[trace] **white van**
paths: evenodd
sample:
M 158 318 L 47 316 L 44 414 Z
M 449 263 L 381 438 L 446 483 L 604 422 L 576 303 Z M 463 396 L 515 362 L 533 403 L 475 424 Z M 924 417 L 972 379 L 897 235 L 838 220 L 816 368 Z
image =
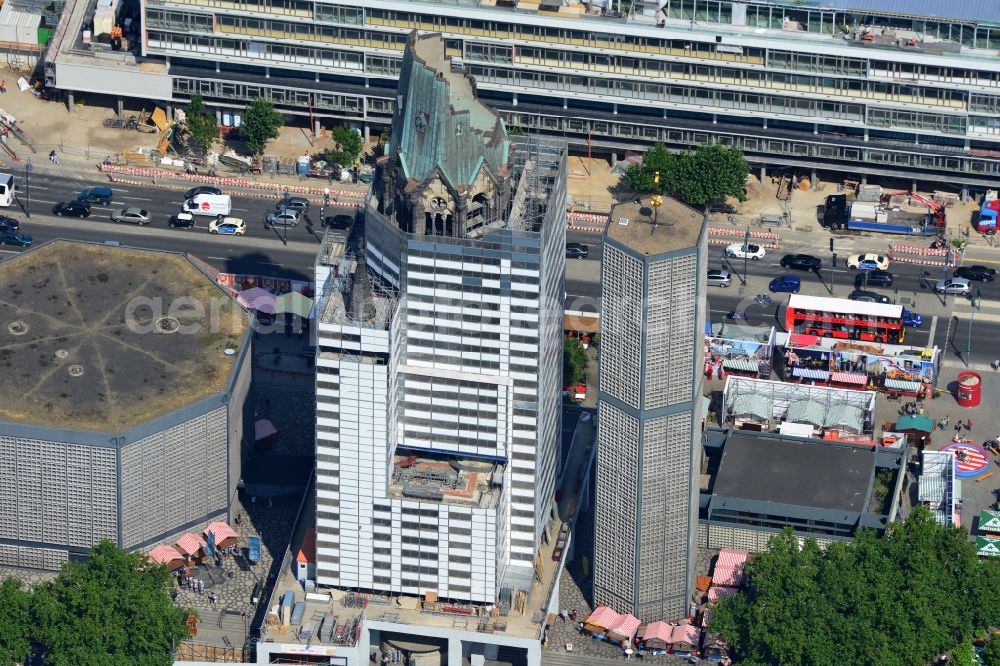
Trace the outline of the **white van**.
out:
M 232 208 L 231 199 L 230 195 L 198 194 L 184 203 L 183 210 L 195 215 L 216 217 L 221 216 L 225 217 L 230 215 Z

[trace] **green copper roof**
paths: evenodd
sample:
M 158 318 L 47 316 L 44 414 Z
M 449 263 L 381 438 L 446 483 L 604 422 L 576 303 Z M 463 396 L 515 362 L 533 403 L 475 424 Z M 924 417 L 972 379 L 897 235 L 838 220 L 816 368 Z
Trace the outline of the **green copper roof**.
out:
M 458 191 L 473 184 L 484 163 L 494 174 L 506 169 L 511 144 L 499 115 L 478 100 L 472 80 L 460 71 L 452 71 L 450 61 L 446 58 L 444 41 L 436 34 L 418 36 L 414 33 L 410 37 L 400 74 L 396 111 L 393 120 L 389 155 L 398 155 L 405 177 L 421 183 L 439 172 L 445 181 Z

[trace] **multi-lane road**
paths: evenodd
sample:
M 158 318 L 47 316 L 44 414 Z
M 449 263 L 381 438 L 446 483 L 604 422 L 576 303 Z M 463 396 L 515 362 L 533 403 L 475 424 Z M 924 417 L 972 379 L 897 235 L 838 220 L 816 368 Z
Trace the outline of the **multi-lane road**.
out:
M 724 256 L 724 245 L 712 245 L 709 249 L 709 266 L 733 273 L 733 285 L 727 289 L 709 287 L 709 321 L 721 322 L 733 311 L 747 312 L 749 324 L 774 325 L 783 330 L 784 305 L 788 294 L 771 294 L 775 304 L 767 307 L 755 304 L 754 296 L 767 293 L 769 280 L 784 274 L 795 274 L 802 280 L 802 293 L 807 295 L 846 297 L 853 289 L 857 271 L 847 269 L 844 262 L 848 255 L 863 252 L 886 252 L 889 241 L 900 242 L 894 238 L 874 235 L 837 238 L 835 242 L 839 258 L 837 268 L 831 269 L 828 248 L 829 237 L 825 232 L 781 240 L 781 251 L 771 251 L 760 261 L 727 260 Z M 987 364 L 1000 356 L 1000 349 L 994 343 L 1000 335 L 1000 283 L 973 284 L 982 288 L 982 298 L 978 308 L 974 308 L 968 299 L 952 296 L 943 299 L 929 288 L 928 284 L 944 276 L 940 269 L 898 262 L 889 267 L 895 278 L 891 289 L 868 288 L 889 296 L 896 302 L 924 316 L 924 326 L 908 331 L 907 343 L 915 345 L 936 345 L 945 351 L 945 358 L 963 363 L 970 347 L 972 363 Z M 584 260 L 567 259 L 567 309 L 588 312 L 597 311 L 599 300 L 600 237 L 592 234 L 570 233 L 567 240 L 589 244 L 589 256 Z M 785 253 L 807 253 L 819 256 L 826 262 L 820 275 L 782 269 L 779 262 Z M 966 265 L 980 263 L 1000 269 L 1000 250 L 979 246 L 970 250 L 965 260 Z M 747 274 L 743 285 L 744 267 Z
M 57 238 L 93 241 L 115 241 L 134 246 L 188 252 L 227 272 L 310 279 L 314 258 L 323 233 L 321 227 L 303 224 L 287 230 L 264 228 L 264 217 L 278 200 L 233 195 L 233 216 L 247 220 L 248 235 L 241 237 L 208 235 L 206 217 L 193 229 L 171 229 L 166 220 L 180 209 L 183 192 L 159 187 L 111 184 L 115 194 L 111 206 L 94 206 L 90 219 L 54 217 L 52 207 L 58 202 L 74 199 L 84 187 L 107 184 L 103 176 L 95 173 L 93 177 L 38 171 L 31 178 L 30 218 L 26 217 L 27 195 L 22 186 L 17 203 L 6 212 L 22 220 L 24 231 L 32 235 L 36 244 Z M 783 253 L 805 252 L 823 257 L 827 264 L 820 276 L 797 272 L 803 283 L 802 294 L 846 296 L 851 290 L 856 272 L 847 270 L 842 260 L 850 253 L 885 250 L 891 238 L 877 236 L 837 238 L 838 268 L 830 271 L 826 233 L 783 240 L 781 251 L 769 252 L 764 259 L 747 263 L 747 284 L 742 285 L 743 261 L 726 262 L 722 246 L 710 246 L 710 265 L 734 273 L 734 285 L 728 289 L 709 288 L 710 321 L 720 321 L 733 310 L 747 311 L 752 323 L 781 325 L 783 295 L 775 295 L 775 304 L 766 309 L 753 303 L 754 295 L 766 292 L 769 280 L 784 273 L 778 263 Z M 1000 283 L 984 284 L 981 307 L 974 310 L 967 299 L 948 297 L 946 303 L 924 285 L 925 279 L 940 279 L 940 270 L 926 277 L 924 267 L 898 263 L 890 267 L 896 278 L 893 290 L 879 290 L 926 318 L 923 328 L 910 331 L 908 341 L 914 344 L 934 344 L 947 350 L 948 358 L 961 359 L 971 343 L 973 363 L 988 363 L 1000 354 L 993 345 L 1000 334 Z M 567 309 L 589 312 L 599 310 L 600 236 L 570 231 L 566 240 L 590 245 L 588 259 L 567 261 Z M 112 223 L 110 217 L 112 209 L 137 205 L 152 212 L 152 224 L 142 227 Z M 965 262 L 1000 266 L 1000 250 L 978 247 L 971 250 Z M 353 211 L 347 208 L 330 207 L 326 215 Z M 8 255 L 21 250 L 6 246 L 1 251 Z M 313 218 L 319 223 L 319 210 L 312 210 Z

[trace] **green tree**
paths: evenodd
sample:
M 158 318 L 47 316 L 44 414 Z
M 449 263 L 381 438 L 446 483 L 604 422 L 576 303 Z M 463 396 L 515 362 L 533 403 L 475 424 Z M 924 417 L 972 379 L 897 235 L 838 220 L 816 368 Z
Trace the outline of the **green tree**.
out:
M 580 340 L 568 337 L 564 339 L 564 385 L 573 385 L 585 383 L 588 360 L 586 353 Z
M 270 101 L 262 98 L 256 98 L 248 105 L 240 127 L 241 136 L 248 151 L 255 156 L 263 154 L 268 141 L 278 137 L 278 130 L 284 125 L 284 117 L 276 110 Z
M 102 541 L 92 550 L 91 559 L 82 563 L 68 562 L 54 581 L 42 584 L 35 589 L 32 610 L 35 640 L 46 650 L 46 662 L 52 666 L 170 666 L 175 645 L 185 636 L 184 612 L 173 605 L 170 598 L 171 578 L 165 567 L 152 563 L 141 553 L 126 553 L 109 541 Z
M 811 538 L 801 544 L 789 529 L 771 539 L 768 550 L 756 556 L 747 568 L 750 584 L 745 594 L 723 600 L 713 614 L 713 625 L 729 642 L 738 658 L 749 664 L 814 664 L 837 663 L 878 666 L 920 666 L 963 642 L 976 631 L 996 623 L 996 598 L 1000 592 L 1000 580 L 995 560 L 979 561 L 964 529 L 942 527 L 927 510 L 917 506 L 905 522 L 890 525 L 883 537 L 864 529 L 849 543 L 833 543 L 822 552 Z
M 32 628 L 30 611 L 31 607 L 31 594 L 22 588 L 21 581 L 14 578 L 6 578 L 0 585 L 0 664 L 22 663 L 30 656 Z
M 187 107 L 185 117 L 186 128 L 192 139 L 203 151 L 208 150 L 219 134 L 215 116 L 204 105 L 203 98 L 199 95 L 193 95 Z
M 977 666 L 978 663 L 976 659 L 973 647 L 970 641 L 966 640 L 954 648 L 952 655 L 952 662 L 957 666 Z
M 341 125 L 336 127 L 331 130 L 331 138 L 337 143 L 337 148 L 328 152 L 331 160 L 344 166 L 349 166 L 356 163 L 361 153 L 363 146 L 362 138 L 355 130 L 349 127 Z
M 986 644 L 983 653 L 983 658 L 987 666 L 1000 666 L 1000 639 L 994 637 Z
M 663 144 L 658 143 L 644 153 L 641 163 L 629 165 L 626 169 L 624 176 L 629 185 L 635 190 L 642 193 L 660 193 L 669 192 L 668 184 L 672 179 L 675 156 L 667 150 Z M 660 175 L 658 185 L 656 181 L 656 173 Z
M 725 197 L 734 197 L 742 201 L 747 200 L 744 189 L 749 172 L 749 166 L 743 155 L 742 150 L 718 144 L 699 145 L 694 151 L 688 151 L 677 156 L 670 186 L 674 194 L 686 203 L 695 206 L 702 206 Z
M 692 151 L 673 154 L 660 144 L 656 144 L 643 155 L 642 163 L 627 167 L 624 176 L 627 183 L 635 190 L 641 193 L 662 193 L 677 197 L 689 205 L 703 206 L 713 201 L 729 196 L 745 201 L 746 195 L 744 189 L 749 172 L 749 167 L 740 149 L 716 144 L 702 145 Z M 659 173 L 659 183 L 655 176 Z

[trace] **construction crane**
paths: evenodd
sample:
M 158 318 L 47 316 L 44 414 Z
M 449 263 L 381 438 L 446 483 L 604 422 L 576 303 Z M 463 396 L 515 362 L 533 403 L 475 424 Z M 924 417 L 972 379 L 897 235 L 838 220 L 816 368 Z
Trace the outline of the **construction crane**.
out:
M 927 206 L 929 213 L 934 217 L 934 224 L 936 227 L 943 228 L 946 226 L 946 213 L 944 205 L 938 202 L 923 196 L 916 192 L 911 193 L 911 200 L 914 200 Z

